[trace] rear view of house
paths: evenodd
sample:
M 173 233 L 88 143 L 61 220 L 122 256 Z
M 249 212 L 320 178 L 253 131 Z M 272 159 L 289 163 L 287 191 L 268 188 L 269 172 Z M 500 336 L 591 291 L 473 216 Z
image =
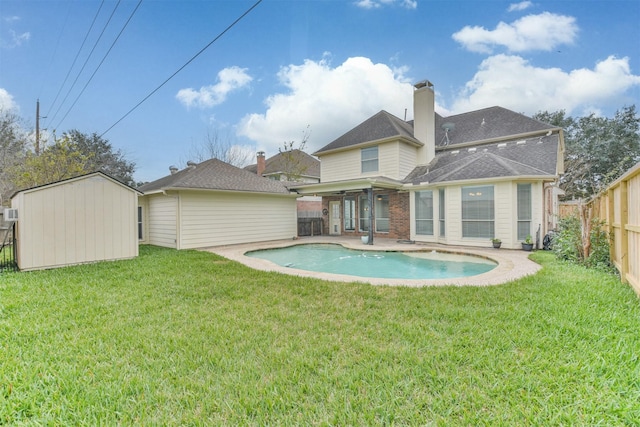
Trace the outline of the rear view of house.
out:
M 488 246 L 490 238 L 500 238 L 505 248 L 517 248 L 527 236 L 542 235 L 555 226 L 558 194 L 557 181 L 563 170 L 564 145 L 562 129 L 549 125 L 500 107 L 493 107 L 444 118 L 434 112 L 434 92 L 432 83 L 425 81 L 414 85 L 414 121 L 407 122 L 382 110 L 313 154 L 321 160 L 321 183 L 295 186 L 299 194 L 319 194 L 323 196 L 326 232 L 336 235 L 368 235 L 370 243 L 375 236 L 455 245 Z

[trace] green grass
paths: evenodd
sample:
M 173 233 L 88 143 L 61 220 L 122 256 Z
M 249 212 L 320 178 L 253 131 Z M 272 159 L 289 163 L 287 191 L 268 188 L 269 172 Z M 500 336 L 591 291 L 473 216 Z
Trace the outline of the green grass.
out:
M 28 273 L 12 273 L 0 275 L 0 424 L 23 425 L 428 425 L 637 425 L 640 421 L 640 303 L 631 289 L 613 277 L 555 260 L 551 254 L 538 252 L 531 256 L 545 267 L 537 275 L 504 285 L 484 288 L 400 288 L 329 282 L 256 271 L 209 253 L 142 247 L 139 259 Z

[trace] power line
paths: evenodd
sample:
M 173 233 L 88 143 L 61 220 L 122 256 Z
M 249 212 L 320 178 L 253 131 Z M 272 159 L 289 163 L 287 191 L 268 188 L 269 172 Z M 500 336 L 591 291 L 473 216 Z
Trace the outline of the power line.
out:
M 254 9 L 263 1 L 261 0 L 257 0 L 252 6 L 233 22 L 220 33 L 204 47 L 193 56 L 183 65 L 147 95 L 132 108 L 106 130 L 99 135 L 102 137 L 123 120 L 154 94 L 168 82 L 206 50 Z
M 69 77 L 74 66 L 84 46 L 102 8 L 105 0 L 102 0 L 98 9 L 88 30 L 81 45 L 78 50 L 74 59 L 65 77 L 63 82 L 60 87 L 54 99 L 49 108 L 49 110 L 46 115 L 47 116 L 57 101 L 60 94 Z
M 118 0 L 118 2 L 114 8 L 110 16 L 104 26 L 98 38 L 94 44 L 90 52 L 78 73 L 75 78 L 71 86 L 67 92 L 64 98 L 56 110 L 53 116 L 50 120 L 51 123 L 56 118 L 58 113 L 66 101 L 71 92 L 74 87 L 92 55 L 105 32 L 119 5 L 122 0 Z
M 109 48 L 98 65 L 95 70 L 78 95 L 61 120 L 56 128 L 61 124 L 76 104 L 77 102 L 104 62 L 114 46 L 126 28 L 140 6 L 143 0 L 139 0 L 138 4 L 136 6 L 122 28 Z

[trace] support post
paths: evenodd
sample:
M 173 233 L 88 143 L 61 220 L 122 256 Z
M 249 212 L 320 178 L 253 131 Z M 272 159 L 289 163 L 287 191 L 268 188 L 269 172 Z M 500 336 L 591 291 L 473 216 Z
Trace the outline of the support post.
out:
M 369 209 L 369 224 L 368 245 L 373 245 L 374 233 L 374 227 L 375 219 L 373 199 L 373 188 L 367 189 L 367 194 Z

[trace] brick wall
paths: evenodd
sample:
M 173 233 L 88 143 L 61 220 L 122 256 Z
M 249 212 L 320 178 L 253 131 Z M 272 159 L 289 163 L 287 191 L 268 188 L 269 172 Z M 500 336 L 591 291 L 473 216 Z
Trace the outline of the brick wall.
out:
M 400 193 L 395 191 L 375 191 L 374 197 L 378 195 L 389 195 L 389 212 L 390 220 L 388 233 L 374 233 L 374 238 L 406 239 L 410 239 L 410 208 L 409 193 L 405 192 Z M 329 204 L 330 201 L 340 201 L 343 210 L 343 196 L 324 196 L 322 199 L 322 209 L 326 209 L 329 214 L 323 216 L 323 234 L 329 234 L 329 215 L 330 217 Z M 341 223 L 341 234 L 347 236 L 357 236 L 368 235 L 368 232 L 360 232 L 357 230 L 359 222 L 359 206 L 356 206 L 356 231 L 345 231 Z M 362 192 L 360 193 L 350 193 L 349 196 L 355 196 L 357 204 L 359 201 L 359 196 L 366 194 Z M 344 215 L 343 211 L 340 215 Z

